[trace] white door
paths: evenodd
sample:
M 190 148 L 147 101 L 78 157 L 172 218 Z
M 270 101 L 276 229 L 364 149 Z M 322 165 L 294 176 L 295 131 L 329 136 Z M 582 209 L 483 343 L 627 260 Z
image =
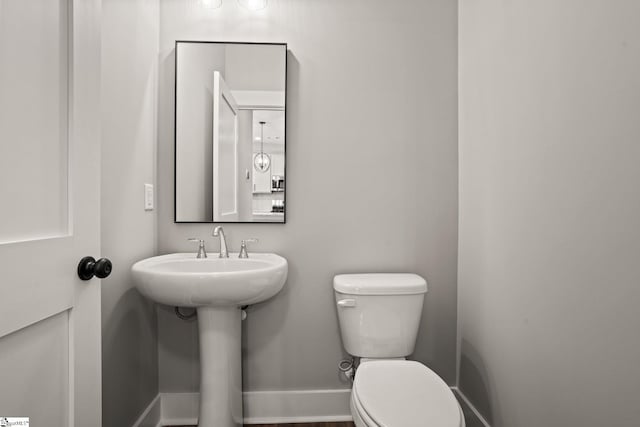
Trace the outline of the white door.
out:
M 81 281 L 76 271 L 79 260 L 86 255 L 99 256 L 100 150 L 100 0 L 94 0 L 1 0 L 0 5 L 0 179 L 0 348 L 0 417 L 28 417 L 31 426 L 62 426 L 97 427 L 101 425 L 101 365 L 100 280 Z
M 238 106 L 224 80 L 218 71 L 214 71 L 213 101 L 213 222 L 235 222 L 239 221 L 238 196 Z

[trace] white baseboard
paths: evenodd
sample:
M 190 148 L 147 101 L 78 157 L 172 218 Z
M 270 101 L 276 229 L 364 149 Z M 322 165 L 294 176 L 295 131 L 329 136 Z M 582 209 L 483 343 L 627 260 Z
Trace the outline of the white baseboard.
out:
M 246 424 L 260 424 L 283 423 L 346 421 L 351 421 L 350 406 L 350 389 L 336 389 L 332 390 L 306 390 L 284 391 L 259 391 L 243 393 L 244 401 L 244 418 Z
M 244 422 L 248 424 L 256 424 L 351 421 L 349 402 L 351 389 L 336 389 L 334 390 L 260 391 L 243 393 L 243 402 Z M 197 424 L 199 401 L 199 393 L 160 393 L 145 410 L 133 427 L 155 427 L 175 425 L 193 425 Z
M 262 391 L 243 393 L 244 402 L 244 420 L 246 424 L 300 423 L 309 422 L 329 422 L 352 421 L 349 404 L 351 389 L 331 390 Z M 132 427 L 158 427 L 176 425 L 196 425 L 197 421 L 199 402 L 199 393 L 159 393 L 150 403 Z M 456 387 L 451 387 L 453 391 L 457 393 L 485 427 L 491 426 L 464 394 Z
M 198 411 L 199 407 L 199 393 L 160 393 L 162 405 L 161 417 L 159 426 L 194 425 L 197 424 Z
M 486 427 L 491 427 L 489 423 L 486 420 L 481 414 L 462 392 L 458 387 L 451 387 L 451 388 L 465 403 L 471 410 L 482 424 Z
M 134 424 L 133 427 L 156 427 L 159 425 L 161 418 L 161 397 L 159 393 L 150 403 L 147 407 L 142 413 L 138 419 Z

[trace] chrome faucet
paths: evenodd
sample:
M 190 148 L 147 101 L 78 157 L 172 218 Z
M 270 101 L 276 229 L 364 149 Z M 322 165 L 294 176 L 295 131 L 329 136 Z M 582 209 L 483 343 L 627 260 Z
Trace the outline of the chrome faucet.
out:
M 199 259 L 203 258 L 207 258 L 207 255 L 205 247 L 205 243 L 203 239 L 194 238 L 190 238 L 187 240 L 194 242 L 198 242 L 199 244 L 198 252 L 196 258 Z
M 219 257 L 222 258 L 227 258 L 229 257 L 228 253 L 226 240 L 224 232 L 222 226 L 216 226 L 212 232 L 212 236 L 221 238 L 220 239 L 220 246 Z

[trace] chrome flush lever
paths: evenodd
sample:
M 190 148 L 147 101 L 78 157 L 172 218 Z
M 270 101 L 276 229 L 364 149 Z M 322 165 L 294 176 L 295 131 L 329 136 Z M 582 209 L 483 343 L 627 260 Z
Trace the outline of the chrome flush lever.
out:
M 198 252 L 196 258 L 199 259 L 203 258 L 207 258 L 207 252 L 206 254 L 205 244 L 203 239 L 195 238 L 189 238 L 188 241 L 194 242 L 198 242 L 199 244 Z
M 257 243 L 259 240 L 256 238 L 252 238 L 250 239 L 246 239 L 241 241 L 241 246 L 238 258 L 249 258 L 248 254 L 247 249 L 246 243 Z

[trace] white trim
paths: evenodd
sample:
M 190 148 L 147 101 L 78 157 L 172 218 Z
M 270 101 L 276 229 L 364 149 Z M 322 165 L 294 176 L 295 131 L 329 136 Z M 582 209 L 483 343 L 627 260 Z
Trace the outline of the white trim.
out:
M 259 391 L 243 393 L 244 409 L 244 423 L 251 424 L 295 423 L 352 421 L 349 403 L 351 389 L 334 389 L 328 390 Z M 143 412 L 133 427 L 184 425 L 193 425 L 197 424 L 199 401 L 199 393 L 159 393 Z
M 245 424 L 287 424 L 310 423 L 322 423 L 345 422 L 352 422 L 354 418 L 350 415 L 333 415 L 331 416 L 319 416 L 285 417 L 263 418 L 244 418 Z
M 158 426 L 160 422 L 161 406 L 161 396 L 159 393 L 150 403 L 137 420 L 132 427 Z
M 475 415 L 482 424 L 486 427 L 491 427 L 490 425 L 477 409 L 475 407 L 461 391 L 458 387 L 451 387 L 451 388 L 464 402 Z
M 175 418 L 161 419 L 159 423 L 158 423 L 156 427 L 184 426 L 197 426 L 198 422 L 197 417 L 190 417 L 186 418 Z
M 332 390 L 305 390 L 283 391 L 259 391 L 243 393 L 244 401 L 244 418 L 246 424 L 263 424 L 286 423 L 346 421 L 352 421 L 349 404 L 351 389 L 334 389 Z
M 161 397 L 161 414 L 159 426 L 176 425 L 197 425 L 199 402 L 199 393 L 160 393 Z
M 350 389 L 331 390 L 264 391 L 250 392 L 243 392 L 245 413 L 244 422 L 249 424 L 295 423 L 314 422 L 331 422 L 352 421 L 349 405 Z M 159 393 L 149 404 L 132 427 L 184 425 L 197 425 L 197 414 L 199 403 L 199 393 Z M 450 387 L 453 392 L 459 396 L 485 427 L 492 427 L 458 387 Z

